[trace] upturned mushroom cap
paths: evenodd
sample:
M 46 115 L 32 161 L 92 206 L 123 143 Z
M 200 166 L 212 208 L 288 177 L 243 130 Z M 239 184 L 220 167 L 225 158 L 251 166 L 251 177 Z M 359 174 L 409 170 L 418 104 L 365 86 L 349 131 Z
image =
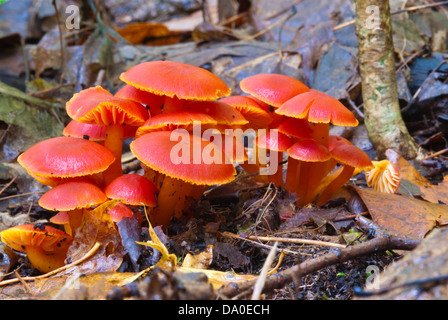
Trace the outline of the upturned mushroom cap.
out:
M 152 169 L 173 178 L 182 180 L 192 184 L 203 185 L 210 185 L 227 183 L 233 180 L 236 173 L 235 169 L 230 160 L 217 148 L 212 148 L 215 152 L 213 159 L 208 158 L 209 154 L 203 149 L 212 147 L 212 142 L 205 140 L 200 137 L 180 132 L 176 132 L 176 137 L 180 140 L 171 139 L 172 132 L 166 131 L 159 131 L 146 134 L 133 141 L 130 146 L 132 152 L 143 164 Z M 176 157 L 183 158 L 185 150 L 186 162 L 176 163 L 179 160 L 172 161 L 172 150 L 179 151 L 179 147 L 182 154 L 180 157 L 178 152 L 174 152 Z M 218 159 L 219 163 L 215 163 L 214 159 Z M 199 161 L 193 160 L 199 156 Z
M 104 141 L 106 137 L 106 126 L 102 126 L 95 124 L 88 124 L 80 122 L 75 120 L 71 120 L 67 126 L 63 129 L 63 135 L 68 137 L 72 137 L 85 139 L 93 141 Z M 124 125 L 124 139 L 126 139 L 134 137 L 138 128 L 139 127 L 133 126 Z
M 115 124 L 123 124 L 131 126 L 138 126 L 144 123 L 149 117 L 148 111 L 142 104 L 129 100 L 116 97 L 100 86 L 97 86 L 82 90 L 78 93 L 74 94 L 72 98 L 67 102 L 66 107 L 67 114 L 73 119 L 84 123 L 93 124 L 104 126 Z
M 329 150 L 323 145 L 319 143 L 314 140 L 309 139 L 305 139 L 297 142 L 292 145 L 287 151 L 288 155 L 293 158 L 299 160 L 307 162 L 321 162 L 329 160 L 331 157 Z
M 8 246 L 17 251 L 25 251 L 26 247 L 37 247 L 43 251 L 54 252 L 67 250 L 72 240 L 71 236 L 60 230 L 52 227 L 39 224 L 25 224 L 10 228 L 0 232 L 0 239 Z
M 240 87 L 242 91 L 249 94 L 273 107 L 280 107 L 285 102 L 295 96 L 310 90 L 307 86 L 300 81 L 292 77 L 280 74 L 260 74 L 251 76 L 244 79 L 240 82 Z
M 395 166 L 387 160 L 383 160 L 381 161 L 372 161 L 374 168 L 370 170 L 365 170 L 366 181 L 368 186 L 372 187 L 372 189 L 378 192 L 383 192 L 392 194 L 397 192 L 401 182 L 401 176 L 399 171 L 396 166 Z
M 178 112 L 174 112 L 162 114 L 157 115 L 146 121 L 143 125 L 138 128 L 136 133 L 135 138 L 137 138 L 147 133 L 157 131 L 170 131 L 181 128 L 189 131 L 192 129 L 194 122 L 201 123 L 201 125 L 216 125 L 217 121 L 211 116 L 205 113 L 200 112 L 186 111 L 180 111 Z
M 42 196 L 39 200 L 39 205 L 47 210 L 58 211 L 68 211 L 78 209 L 91 207 L 106 202 L 108 198 L 101 189 L 92 183 L 80 180 L 78 181 L 72 181 L 64 182 L 56 186 L 45 193 Z
M 286 101 L 277 109 L 274 111 L 278 114 L 294 118 L 306 119 L 310 122 L 317 123 L 329 123 L 341 126 L 357 126 L 358 122 L 353 113 L 349 110 L 338 100 L 324 93 L 312 89 L 312 90 L 298 95 Z
M 109 199 L 120 199 L 127 204 L 139 206 L 147 206 L 152 207 L 156 206 L 156 197 L 157 189 L 151 181 L 144 177 L 137 174 L 126 174 L 115 179 L 105 187 L 104 192 Z
M 70 137 L 55 137 L 40 142 L 30 148 L 18 157 L 18 162 L 31 174 L 35 174 L 42 177 L 76 177 L 98 173 L 106 170 L 115 159 L 112 153 L 105 147 L 97 143 L 88 140 Z
M 191 100 L 214 100 L 229 95 L 231 91 L 229 87 L 217 76 L 205 69 L 198 67 L 178 62 L 170 61 L 151 61 L 136 65 L 120 75 L 120 79 L 126 83 L 140 90 L 146 91 L 158 95 L 164 95 L 170 97 L 176 97 L 180 99 Z

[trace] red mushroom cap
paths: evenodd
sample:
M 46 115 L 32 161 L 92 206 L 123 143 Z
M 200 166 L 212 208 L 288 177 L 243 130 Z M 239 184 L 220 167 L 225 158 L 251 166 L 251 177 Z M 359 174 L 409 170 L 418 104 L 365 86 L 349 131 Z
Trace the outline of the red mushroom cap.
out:
M 349 110 L 340 102 L 336 99 L 324 93 L 314 90 L 310 90 L 310 91 L 300 94 L 288 100 L 284 103 L 275 112 L 278 114 L 290 117 L 302 119 L 306 119 L 310 122 L 319 123 L 329 123 L 342 126 L 357 126 L 358 122 L 353 113 Z
M 156 206 L 156 197 L 157 189 L 151 181 L 144 177 L 137 174 L 126 174 L 115 179 L 105 187 L 104 192 L 109 199 L 120 199 L 127 204 L 140 206 L 141 205 L 152 207 Z
M 100 188 L 92 183 L 80 180 L 78 181 L 72 181 L 64 182 L 47 191 L 39 200 L 39 205 L 46 209 L 56 211 L 67 211 L 71 210 L 91 207 L 105 202 L 109 199 Z
M 120 90 L 116 92 L 114 96 L 118 98 L 121 98 L 130 100 L 149 106 L 151 111 L 151 108 L 159 108 L 163 105 L 164 101 L 163 97 L 149 92 L 140 90 L 130 85 L 126 84 Z
M 166 131 L 159 131 L 146 134 L 133 141 L 130 146 L 133 153 L 143 164 L 152 169 L 162 173 L 172 178 L 180 179 L 192 184 L 205 185 L 223 184 L 232 181 L 236 172 L 234 167 L 231 163 L 218 148 L 212 148 L 216 153 L 213 159 L 204 158 L 209 155 L 203 152 L 205 147 L 209 147 L 212 142 L 205 140 L 200 137 L 176 131 L 176 135 L 179 140 L 171 139 L 172 132 Z M 184 144 L 187 153 L 187 163 L 174 163 L 170 160 L 172 150 Z M 194 158 L 199 156 L 199 163 L 195 163 Z M 212 160 L 220 158 L 219 163 L 217 163 Z
M 366 153 L 361 149 L 351 144 L 340 143 L 341 144 L 333 148 L 331 152 L 331 156 L 336 160 L 344 165 L 348 165 L 355 168 L 359 168 L 365 170 L 371 169 L 374 167 L 370 159 Z
M 111 217 L 114 222 L 116 222 L 122 219 L 123 218 L 130 218 L 134 216 L 134 213 L 126 204 L 122 203 L 118 203 L 118 204 L 108 211 L 108 213 Z
M 55 137 L 40 142 L 30 148 L 18 157 L 18 161 L 29 173 L 44 177 L 76 177 L 98 173 L 106 170 L 115 159 L 112 153 L 105 147 L 97 143 L 88 140 L 70 137 Z
M 309 122 L 304 119 L 287 118 L 279 124 L 276 128 L 278 131 L 294 138 L 305 139 L 313 139 L 313 126 Z
M 214 100 L 229 95 L 231 90 L 222 80 L 212 73 L 205 69 L 198 67 L 178 62 L 170 61 L 151 61 L 138 64 L 120 75 L 120 79 L 126 83 L 141 90 L 153 93 L 157 95 L 164 95 L 170 97 L 176 97 L 180 99 L 191 100 Z
M 248 124 L 248 122 L 240 112 L 228 104 L 218 101 L 189 101 L 184 105 L 184 109 L 187 111 L 199 112 L 204 113 L 212 117 L 217 123 L 217 125 L 240 126 Z
M 292 77 L 280 74 L 260 74 L 251 76 L 244 79 L 240 82 L 240 87 L 242 91 L 249 94 L 273 107 L 280 107 L 285 102 L 295 96 L 310 90 L 307 86 L 300 81 Z
M 307 139 L 306 140 L 302 140 L 295 143 L 287 150 L 288 155 L 293 158 L 299 160 L 309 162 L 321 162 L 329 160 L 331 157 L 329 150 L 323 145 L 315 141 L 316 140 Z

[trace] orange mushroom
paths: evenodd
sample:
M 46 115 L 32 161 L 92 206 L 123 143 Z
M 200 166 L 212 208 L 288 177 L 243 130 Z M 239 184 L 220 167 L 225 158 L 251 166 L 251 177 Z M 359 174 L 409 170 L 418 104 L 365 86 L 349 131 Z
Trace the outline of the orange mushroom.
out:
M 336 99 L 324 93 L 312 89 L 307 92 L 299 94 L 283 103 L 275 112 L 280 115 L 293 118 L 305 119 L 314 125 L 313 132 L 313 139 L 324 145 L 325 147 L 329 148 L 329 128 L 330 124 L 342 126 L 357 126 L 358 122 L 353 113 L 349 110 L 340 102 Z M 302 182 L 308 184 L 308 189 L 306 199 L 311 201 L 316 189 L 328 171 L 328 162 L 321 162 L 310 167 L 310 180 Z
M 233 180 L 236 173 L 235 168 L 222 152 L 220 148 L 216 147 L 212 142 L 205 140 L 198 136 L 181 131 L 175 131 L 172 138 L 172 131 L 158 131 L 145 134 L 132 142 L 130 146 L 132 152 L 144 165 L 164 175 L 163 182 L 157 200 L 158 206 L 154 209 L 151 219 L 154 224 L 166 227 L 174 215 L 179 219 L 188 208 L 188 204 L 194 200 L 198 200 L 209 185 L 228 183 Z M 207 154 L 207 150 L 213 151 Z
M 108 199 L 102 190 L 94 184 L 90 182 L 81 180 L 74 180 L 65 182 L 59 184 L 42 195 L 38 202 L 41 207 L 53 211 L 66 211 L 69 217 L 70 227 L 73 233 L 81 225 L 84 212 L 85 209 L 101 204 L 107 201 Z
M 115 160 L 109 168 L 104 172 L 103 176 L 105 185 L 118 176 L 122 175 L 121 162 L 122 149 L 124 136 L 124 126 L 140 126 L 149 118 L 149 114 L 144 106 L 134 101 L 115 97 L 106 90 L 99 86 L 86 89 L 74 94 L 72 98 L 67 102 L 66 107 L 67 114 L 73 119 L 85 123 L 106 126 L 106 137 L 104 141 L 104 146 L 110 150 L 115 156 Z
M 178 62 L 170 61 L 151 61 L 136 65 L 120 75 L 120 79 L 126 83 L 140 90 L 148 92 L 165 97 L 162 112 L 166 113 L 178 111 L 186 100 L 198 100 L 202 101 L 209 100 L 215 100 L 230 94 L 231 90 L 221 79 L 206 69 Z
M 40 142 L 31 147 L 23 153 L 17 159 L 20 165 L 26 169 L 29 174 L 45 185 L 54 186 L 68 179 L 83 177 L 87 178 L 96 179 L 95 175 L 104 171 L 112 164 L 115 159 L 113 154 L 105 147 L 92 141 L 71 137 L 55 137 Z
M 332 157 L 338 161 L 342 166 L 337 172 L 332 181 L 327 185 L 318 198 L 317 205 L 322 205 L 326 203 L 336 191 L 342 187 L 352 176 L 355 169 L 366 170 L 373 168 L 373 164 L 365 152 L 361 149 L 351 144 L 345 144 L 343 143 L 333 148 L 331 152 Z
M 0 232 L 0 237 L 1 241 L 14 250 L 19 251 L 26 252 L 31 265 L 38 270 L 45 273 L 58 268 L 64 265 L 68 248 L 72 241 L 72 237 L 62 231 L 52 227 L 41 224 L 26 224 L 13 227 Z
M 400 185 L 401 181 L 401 176 L 399 171 L 397 167 L 388 160 L 387 159 L 380 161 L 372 161 L 374 168 L 370 170 L 365 170 L 366 181 L 368 186 L 372 187 L 372 189 L 378 192 L 390 193 L 391 194 L 396 193 Z
M 314 177 L 309 177 L 312 173 L 310 169 L 316 163 L 323 163 L 331 159 L 331 155 L 327 147 L 312 139 L 304 139 L 295 143 L 287 150 L 288 156 L 297 160 L 295 183 L 294 192 L 296 192 L 298 197 L 297 203 L 299 206 L 303 206 L 309 203 L 311 201 L 308 196 L 309 188 L 308 182 Z

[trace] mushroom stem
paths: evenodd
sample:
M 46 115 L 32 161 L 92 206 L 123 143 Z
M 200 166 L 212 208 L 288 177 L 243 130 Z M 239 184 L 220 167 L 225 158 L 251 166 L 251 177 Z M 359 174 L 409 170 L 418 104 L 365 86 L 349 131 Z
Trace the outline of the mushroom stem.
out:
M 310 168 L 313 164 L 309 162 L 302 161 L 300 165 L 300 171 L 297 171 L 296 176 L 296 187 L 295 189 L 298 197 L 297 201 L 297 205 L 300 206 L 304 206 L 309 203 L 307 202 L 306 201 L 306 195 L 308 187 L 308 186 L 307 182 L 311 179 L 309 179 L 310 175 Z
M 172 178 L 168 176 L 165 176 L 161 187 L 159 192 L 157 201 L 158 205 L 154 208 L 153 215 L 151 218 L 153 225 L 159 225 L 166 228 L 171 220 L 175 212 L 175 208 L 177 203 L 180 199 L 180 192 L 184 186 L 185 182 L 179 179 Z
M 25 250 L 28 258 L 32 266 L 41 272 L 46 273 L 54 270 L 65 265 L 65 261 L 67 252 L 66 251 L 56 252 L 45 251 L 39 248 L 31 246 L 26 246 Z
M 329 142 L 329 123 L 314 123 L 313 137 L 316 141 L 325 146 L 328 148 Z
M 276 172 L 272 174 L 273 173 L 269 172 L 270 174 L 268 178 L 268 181 L 274 183 L 275 187 L 283 186 L 283 166 L 281 163 L 283 160 L 283 152 L 276 151 L 270 150 L 270 166 L 273 164 L 272 161 L 273 158 L 276 157 L 275 161 L 277 161 L 277 168 Z
M 331 196 L 347 182 L 352 176 L 355 168 L 347 165 L 345 165 L 339 175 L 331 182 L 328 185 L 322 192 L 318 200 L 317 205 L 321 206 L 331 199 Z
M 296 184 L 296 173 L 299 166 L 299 160 L 295 159 L 290 156 L 289 155 L 287 162 L 287 170 L 285 182 L 285 189 L 291 192 L 294 192 L 295 190 L 294 188 Z
M 120 124 L 112 125 L 106 127 L 106 137 L 104 142 L 104 146 L 112 152 L 116 160 L 104 171 L 103 176 L 103 182 L 104 186 L 108 184 L 113 180 L 123 174 L 121 164 L 122 151 L 124 130 L 124 126 Z

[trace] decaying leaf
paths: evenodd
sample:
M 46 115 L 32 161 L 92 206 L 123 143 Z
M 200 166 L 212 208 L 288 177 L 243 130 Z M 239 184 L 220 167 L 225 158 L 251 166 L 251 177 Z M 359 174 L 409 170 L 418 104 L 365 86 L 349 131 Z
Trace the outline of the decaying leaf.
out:
M 122 28 L 117 28 L 116 31 L 124 38 L 133 44 L 137 45 L 141 44 L 148 45 L 165 45 L 174 44 L 179 42 L 182 34 L 181 32 L 174 31 L 170 31 L 168 27 L 162 23 L 140 22 L 131 23 Z
M 359 188 L 355 189 L 364 202 L 375 222 L 380 226 L 394 233 L 401 234 L 413 238 L 424 238 L 427 233 L 437 226 L 448 224 L 448 206 L 439 204 L 431 203 L 423 200 L 415 199 L 395 194 L 390 194 L 378 192 L 369 189 Z
M 92 210 L 85 210 L 81 227 L 77 229 L 73 242 L 68 251 L 68 261 L 74 261 L 84 256 L 93 246 L 97 242 L 102 243 L 95 255 L 80 265 L 76 266 L 76 270 L 83 273 L 104 272 L 112 272 L 117 270 L 122 263 L 124 252 L 119 234 L 110 215 L 106 213 L 107 209 L 117 204 L 118 200 L 112 200 L 103 204 Z
M 401 183 L 407 192 L 403 192 L 404 195 L 411 193 L 414 195 L 419 195 L 426 200 L 433 203 L 438 203 L 442 202 L 448 204 L 448 183 L 446 178 L 442 183 L 435 185 L 428 180 L 414 167 L 404 158 L 393 150 L 387 150 L 386 155 L 391 163 L 393 163 L 399 170 L 402 179 Z

